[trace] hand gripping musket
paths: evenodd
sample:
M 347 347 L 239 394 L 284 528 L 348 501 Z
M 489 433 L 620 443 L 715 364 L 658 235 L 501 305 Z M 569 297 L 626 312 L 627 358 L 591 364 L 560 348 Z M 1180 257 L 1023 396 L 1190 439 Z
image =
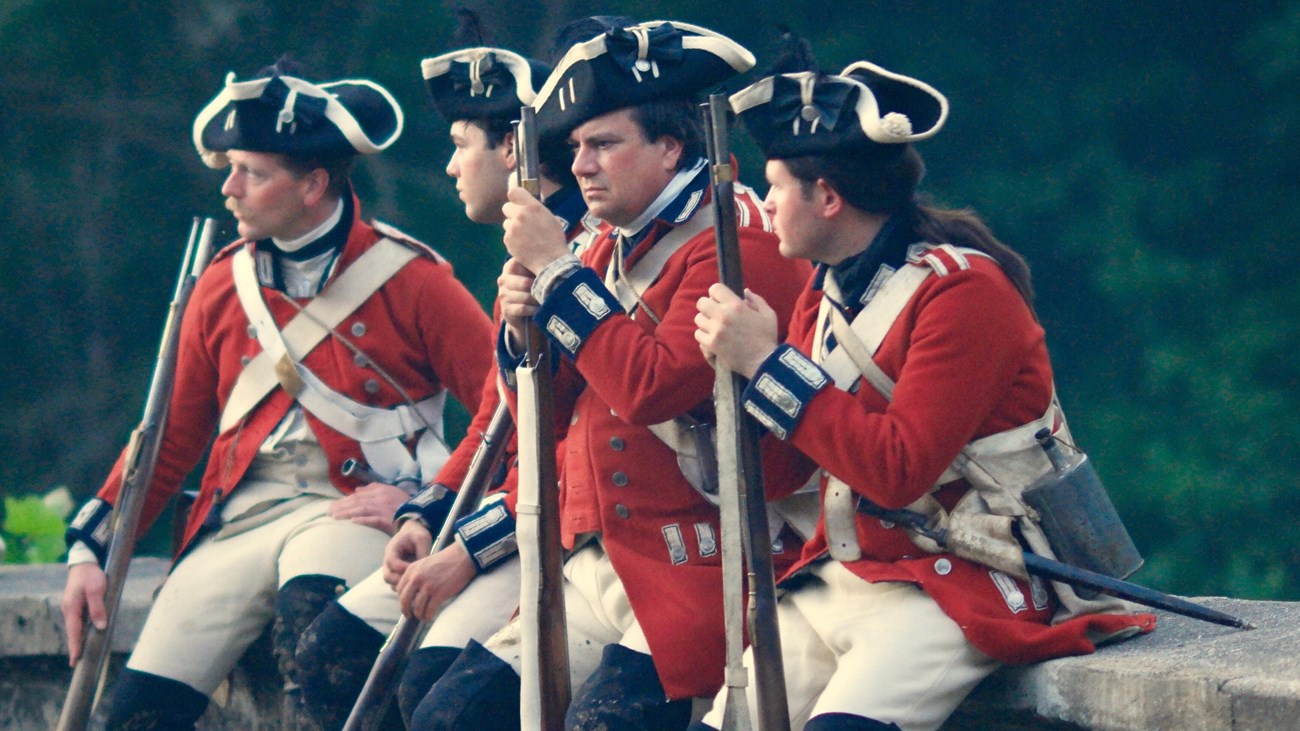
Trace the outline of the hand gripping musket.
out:
M 211 256 L 216 223 L 210 218 L 201 221 L 196 217 L 193 221 L 174 293 L 165 323 L 150 387 L 141 420 L 131 435 L 124 457 L 121 487 L 110 520 L 112 536 L 105 565 L 107 581 L 104 600 L 107 619 L 105 630 L 98 630 L 91 622 L 87 622 L 82 648 L 57 726 L 58 731 L 80 731 L 85 728 L 102 691 L 107 672 L 109 654 L 123 587 L 135 543 L 140 517 L 158 460 L 162 435 L 165 430 L 174 381 L 181 322 L 185 308 L 196 283 Z
M 559 504 L 550 347 L 538 325 L 530 321 L 526 334 L 526 362 L 516 370 L 518 386 L 519 468 L 517 512 L 517 533 L 521 566 L 520 620 L 521 632 L 521 728 L 554 731 L 562 730 L 571 695 L 562 573 L 563 561 L 559 520 Z M 525 105 L 515 129 L 516 160 L 518 184 L 536 197 L 541 197 L 534 109 Z
M 363 687 L 343 727 L 344 731 L 358 731 L 374 728 L 384 716 L 389 702 L 393 697 L 393 687 L 410 655 L 416 648 L 428 629 L 429 623 L 402 615 L 380 650 Z M 513 424 L 508 408 L 502 402 L 497 407 L 475 452 L 448 514 L 431 546 L 430 555 L 442 550 L 453 542 L 456 523 L 476 508 L 502 460 L 513 430 Z
M 718 364 L 715 383 L 724 603 L 727 665 L 725 673 L 726 698 L 722 729 L 751 729 L 746 695 L 747 673 L 743 663 L 743 623 L 748 619 L 755 672 L 758 715 L 757 728 L 763 731 L 786 730 L 789 726 L 777 616 L 771 546 L 756 424 L 745 416 L 742 406 L 743 378 Z M 725 95 L 711 95 L 707 104 L 706 140 L 712 169 L 712 196 L 721 283 L 743 297 L 744 289 L 733 190 L 735 177 L 729 150 L 727 120 L 728 105 Z M 745 558 L 748 562 L 749 606 L 746 614 L 743 592 Z
M 1100 573 L 1080 568 L 1025 551 L 1023 557 L 1025 571 L 1029 574 L 1118 597 L 1146 606 L 1164 610 L 1203 621 L 1241 629 L 1254 629 L 1254 625 L 1236 617 L 1154 590 Z M 960 542 L 950 541 L 949 530 L 930 526 L 928 517 L 920 513 L 906 509 L 888 510 L 861 498 L 858 508 L 862 512 L 907 527 L 957 555 L 979 562 L 976 556 L 964 556 Z

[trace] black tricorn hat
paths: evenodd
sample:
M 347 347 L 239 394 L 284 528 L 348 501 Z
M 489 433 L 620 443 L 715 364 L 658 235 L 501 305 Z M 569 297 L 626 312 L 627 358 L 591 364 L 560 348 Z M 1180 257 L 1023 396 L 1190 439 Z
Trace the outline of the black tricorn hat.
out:
M 725 36 L 695 25 L 671 21 L 653 21 L 610 30 L 571 47 L 558 63 L 534 102 L 540 136 L 547 140 L 565 135 L 586 121 L 614 110 L 667 98 L 689 98 L 753 67 L 756 61 L 749 51 Z
M 318 84 L 297 77 L 275 73 L 269 76 L 240 82 L 230 73 L 221 92 L 199 112 L 193 127 L 194 144 L 207 166 L 220 169 L 228 164 L 225 152 L 231 149 L 317 157 L 329 157 L 376 153 L 386 148 L 399 137 L 403 127 L 403 117 L 400 107 L 386 89 L 368 80 L 343 80 Z
M 532 104 L 537 95 L 537 88 L 551 72 L 550 67 L 507 50 L 487 47 L 476 47 L 456 51 L 422 60 L 421 69 L 428 90 L 439 113 L 449 122 L 462 119 L 517 119 L 522 106 Z
M 888 71 L 864 61 L 849 65 L 841 75 L 827 75 L 810 71 L 770 76 L 731 96 L 730 104 L 767 158 L 777 159 L 822 154 L 847 148 L 879 146 L 882 152 L 934 136 L 942 126 L 948 114 L 948 102 L 942 94 L 923 82 Z

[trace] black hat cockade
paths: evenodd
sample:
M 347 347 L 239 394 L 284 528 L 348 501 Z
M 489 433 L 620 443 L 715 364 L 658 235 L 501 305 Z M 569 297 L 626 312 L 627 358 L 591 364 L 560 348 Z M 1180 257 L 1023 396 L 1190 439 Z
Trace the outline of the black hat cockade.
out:
M 521 106 L 532 104 L 537 96 L 537 88 L 552 71 L 544 64 L 501 48 L 475 47 L 460 50 L 422 60 L 421 67 L 425 83 L 437 110 L 448 122 L 467 119 L 518 119 Z
M 636 25 L 612 28 L 569 49 L 546 82 L 534 103 L 540 135 L 543 139 L 566 135 L 581 124 L 598 116 L 623 108 L 669 98 L 692 98 L 699 93 L 753 67 L 756 61 L 749 51 L 725 36 L 695 25 L 670 21 L 653 21 Z
M 837 150 L 878 146 L 882 152 L 902 149 L 905 144 L 929 138 L 940 130 L 948 115 L 948 102 L 942 94 L 923 82 L 891 72 L 865 61 L 849 65 L 839 76 L 807 71 L 770 76 L 729 97 L 732 109 L 740 117 L 766 157 L 776 159 L 825 154 Z
M 403 115 L 398 103 L 384 88 L 368 80 L 344 80 L 318 84 L 293 76 L 275 73 L 269 76 L 240 82 L 230 73 L 221 92 L 199 112 L 193 127 L 194 144 L 208 167 L 221 168 L 229 164 L 224 152 L 231 149 L 312 157 L 340 157 L 381 152 L 399 137 L 403 127 Z

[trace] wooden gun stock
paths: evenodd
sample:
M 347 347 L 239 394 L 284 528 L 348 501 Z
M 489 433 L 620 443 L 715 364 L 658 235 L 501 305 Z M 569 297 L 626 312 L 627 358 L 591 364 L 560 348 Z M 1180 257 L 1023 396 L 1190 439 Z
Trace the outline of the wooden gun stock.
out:
M 518 534 L 521 569 L 520 621 L 523 630 L 521 688 L 521 727 L 561 731 L 571 696 L 562 568 L 563 560 L 559 519 L 558 479 L 550 346 L 537 324 L 530 322 L 526 337 L 526 361 L 516 372 L 519 392 L 519 445 L 520 453 L 518 515 Z M 534 109 L 525 105 L 515 129 L 517 173 L 519 185 L 541 199 Z

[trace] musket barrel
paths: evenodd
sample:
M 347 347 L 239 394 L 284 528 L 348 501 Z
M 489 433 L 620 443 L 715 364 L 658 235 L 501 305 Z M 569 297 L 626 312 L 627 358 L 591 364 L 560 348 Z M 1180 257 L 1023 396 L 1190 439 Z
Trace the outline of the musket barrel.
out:
M 393 696 L 391 690 L 407 659 L 428 629 L 429 623 L 402 615 L 385 641 L 343 727 L 344 731 L 359 731 L 373 727 L 384 716 L 387 705 Z M 478 504 L 503 456 L 514 427 L 508 408 L 503 403 L 498 405 L 469 465 L 449 512 L 431 546 L 430 555 L 446 548 L 453 540 L 456 523 L 471 512 Z
M 1080 586 L 1146 606 L 1164 610 L 1203 621 L 1246 630 L 1255 629 L 1254 625 L 1241 619 L 1150 588 L 1050 559 L 1025 551 L 1023 557 L 1026 570 L 1031 574 L 1074 586 Z M 886 510 L 863 499 L 859 509 L 874 516 L 906 526 L 931 539 L 943 547 L 947 546 L 947 531 L 928 528 L 926 516 L 906 509 Z

